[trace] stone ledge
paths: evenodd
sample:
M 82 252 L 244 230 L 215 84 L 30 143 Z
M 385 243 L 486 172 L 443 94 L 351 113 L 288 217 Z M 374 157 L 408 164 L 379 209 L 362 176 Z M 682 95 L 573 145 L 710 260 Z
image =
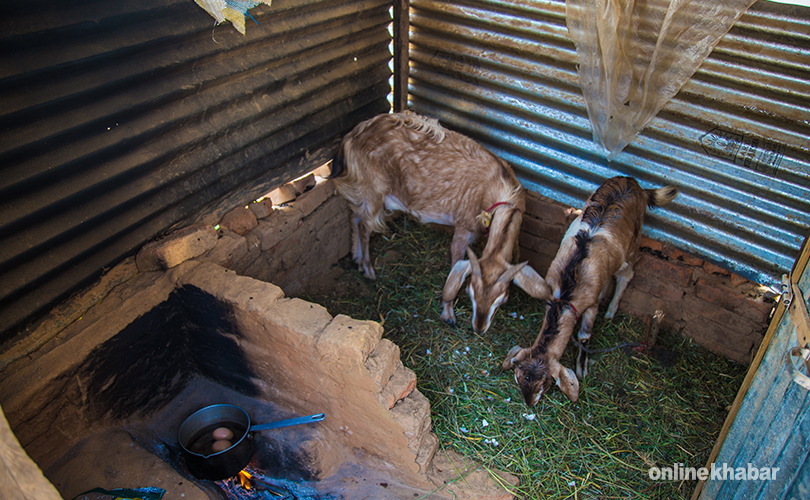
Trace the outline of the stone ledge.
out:
M 377 322 L 356 320 L 344 315 L 337 315 L 317 338 L 317 348 L 322 358 L 327 359 L 335 356 L 345 362 L 349 360 L 363 366 L 368 358 L 382 338 L 383 330 L 382 326 Z
M 136 256 L 136 264 L 140 272 L 168 270 L 188 260 L 196 257 L 215 247 L 217 240 L 217 235 L 212 226 L 196 224 L 175 231 L 163 238 L 146 244 L 141 249 Z

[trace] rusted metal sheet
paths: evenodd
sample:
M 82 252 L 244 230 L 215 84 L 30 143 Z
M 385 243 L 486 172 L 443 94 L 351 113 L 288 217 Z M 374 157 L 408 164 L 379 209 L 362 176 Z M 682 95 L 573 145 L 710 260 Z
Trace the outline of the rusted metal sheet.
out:
M 810 9 L 761 1 L 754 4 L 719 44 L 686 86 L 614 161 L 609 162 L 592 139 L 591 127 L 576 75 L 576 50 L 567 33 L 564 0 L 485 0 L 468 2 L 411 0 L 409 106 L 416 112 L 436 117 L 449 127 L 472 136 L 512 163 L 525 186 L 547 197 L 577 207 L 606 178 L 617 175 L 633 175 L 646 187 L 674 183 L 682 192 L 670 206 L 649 213 L 645 233 L 762 284 L 778 286 L 780 275 L 791 268 L 810 225 L 810 64 Z
M 244 37 L 229 24 L 214 25 L 214 19 L 190 0 L 147 0 L 139 2 L 100 2 L 84 0 L 58 4 L 44 0 L 21 3 L 5 2 L 0 9 L 0 252 L 0 340 L 4 340 L 28 318 L 99 276 L 103 269 L 130 255 L 147 241 L 174 226 L 192 221 L 213 222 L 225 211 L 255 199 L 276 186 L 330 159 L 337 138 L 362 120 L 389 109 L 390 3 L 375 0 L 321 1 L 274 0 L 272 7 L 263 5 L 250 10 Z

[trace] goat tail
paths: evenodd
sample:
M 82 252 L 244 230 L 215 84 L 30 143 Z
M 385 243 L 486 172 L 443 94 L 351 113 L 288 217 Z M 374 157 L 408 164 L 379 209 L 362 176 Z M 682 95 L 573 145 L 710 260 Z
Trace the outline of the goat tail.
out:
M 332 160 L 330 173 L 327 178 L 332 179 L 345 175 L 346 165 L 345 161 L 344 148 L 341 142 L 336 153 Z
M 648 204 L 649 207 L 659 207 L 667 204 L 673 200 L 678 194 L 678 189 L 670 185 L 655 189 L 649 189 L 645 190 L 647 194 Z

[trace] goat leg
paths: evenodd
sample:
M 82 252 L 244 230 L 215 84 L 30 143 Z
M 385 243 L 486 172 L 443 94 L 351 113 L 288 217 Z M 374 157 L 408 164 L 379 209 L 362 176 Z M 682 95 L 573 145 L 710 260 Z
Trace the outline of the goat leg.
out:
M 372 280 L 376 279 L 375 273 L 370 261 L 369 249 L 369 245 L 371 230 L 362 220 L 361 216 L 358 215 L 352 218 L 353 230 L 353 259 L 358 265 L 361 271 L 363 271 L 365 277 Z
M 462 260 L 467 249 L 477 238 L 477 233 L 456 226 L 453 236 L 451 246 L 451 265 L 455 266 L 458 262 Z
M 579 345 L 579 349 L 576 367 L 576 375 L 581 380 L 587 376 L 588 370 L 588 354 L 586 350 L 588 347 L 593 324 L 598 313 L 598 303 L 587 309 L 582 316 L 582 323 L 579 331 L 577 337 Z
M 444 286 L 442 296 L 443 297 L 441 319 L 451 326 L 457 326 L 453 308 L 453 304 L 464 281 L 469 274 L 471 269 L 471 265 L 469 260 L 458 260 L 453 266 Z
M 616 279 L 616 289 L 612 300 L 608 307 L 605 317 L 607 319 L 612 319 L 617 311 L 620 300 L 630 281 L 634 275 L 633 268 L 631 264 L 624 262 L 619 270 L 614 275 Z

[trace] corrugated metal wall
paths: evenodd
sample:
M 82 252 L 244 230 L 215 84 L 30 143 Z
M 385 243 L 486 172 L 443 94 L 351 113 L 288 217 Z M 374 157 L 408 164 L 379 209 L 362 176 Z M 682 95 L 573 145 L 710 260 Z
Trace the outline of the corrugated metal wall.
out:
M 245 37 L 227 23 L 215 27 L 213 18 L 191 0 L 147 0 L 132 2 L 34 0 L 27 2 L 3 2 L 0 10 L 0 254 L 0 341 L 5 340 L 30 316 L 98 277 L 103 267 L 114 265 L 155 236 L 190 218 L 214 223 L 223 212 L 245 203 L 330 158 L 339 137 L 361 120 L 389 109 L 390 3 L 377 0 L 278 0 L 251 10 Z
M 592 139 L 591 128 L 576 72 L 576 53 L 565 23 L 565 0 L 455 0 L 445 1 L 411 0 L 409 105 L 414 111 L 439 118 L 445 125 L 472 136 L 512 163 L 525 186 L 547 197 L 577 207 L 604 179 L 617 175 L 635 176 L 646 188 L 669 183 L 680 187 L 681 195 L 665 210 L 650 211 L 645 233 L 732 270 L 756 282 L 776 286 L 782 273 L 790 271 L 810 224 L 810 9 L 758 1 L 721 41 L 691 80 L 646 129 L 613 162 L 608 162 Z

